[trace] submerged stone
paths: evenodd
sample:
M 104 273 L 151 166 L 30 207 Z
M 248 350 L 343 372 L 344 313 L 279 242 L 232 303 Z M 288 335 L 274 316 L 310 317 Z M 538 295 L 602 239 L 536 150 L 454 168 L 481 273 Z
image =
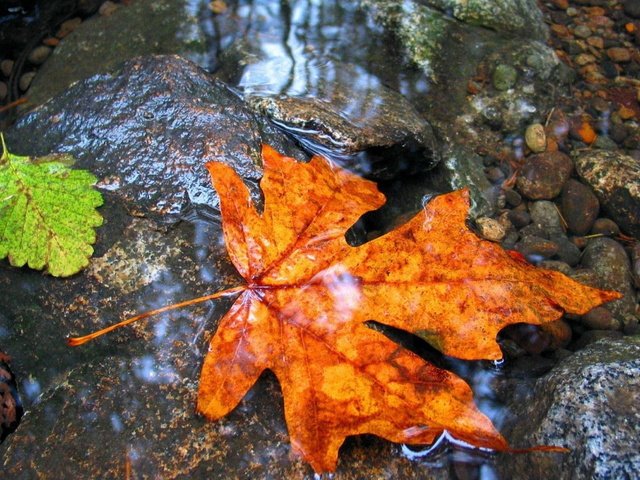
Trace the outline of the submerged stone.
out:
M 74 83 L 99 73 L 104 74 L 113 72 L 123 62 L 138 56 L 157 54 L 178 54 L 203 66 L 207 67 L 206 40 L 196 14 L 188 0 L 137 0 L 126 7 L 117 9 L 112 15 L 106 16 L 97 15 L 83 22 L 55 48 L 54 53 L 40 69 L 29 90 L 29 104 L 38 105 L 61 92 Z

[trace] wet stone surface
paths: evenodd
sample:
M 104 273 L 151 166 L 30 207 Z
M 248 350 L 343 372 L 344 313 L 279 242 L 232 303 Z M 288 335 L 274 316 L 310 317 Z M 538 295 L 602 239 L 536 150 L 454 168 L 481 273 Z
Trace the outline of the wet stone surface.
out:
M 99 187 L 131 202 L 130 208 L 137 214 L 176 217 L 187 204 L 204 204 L 215 208 L 218 202 L 204 164 L 209 161 L 218 161 L 230 164 L 251 184 L 254 198 L 259 198 L 256 182 L 260 179 L 260 148 L 264 142 L 279 150 L 303 160 L 306 156 L 264 120 L 259 118 L 234 94 L 222 83 L 215 81 L 195 64 L 176 56 L 142 57 L 126 63 L 118 73 L 93 77 L 79 83 L 21 119 L 7 134 L 7 140 L 13 151 L 26 155 L 40 155 L 53 152 L 70 153 L 77 159 L 76 167 L 88 168 L 100 178 Z
M 138 0 L 125 7 L 117 8 L 112 15 L 97 15 L 82 23 L 56 47 L 54 54 L 43 66 L 29 90 L 29 100 L 31 105 L 38 105 L 59 93 L 75 82 L 100 73 L 110 73 L 117 69 L 121 63 L 137 56 L 157 54 L 178 54 L 207 68 L 206 40 L 195 11 L 188 1 L 180 0 Z
M 640 466 L 640 455 L 636 443 L 640 433 L 640 341 L 638 336 L 598 341 L 572 356 L 536 382 L 533 392 L 516 399 L 514 410 L 520 416 L 508 424 L 507 430 L 511 435 L 513 444 L 562 445 L 572 450 L 566 454 L 512 455 L 504 458 L 501 469 L 506 478 L 546 478 L 551 471 L 557 479 L 591 479 L 634 478 Z

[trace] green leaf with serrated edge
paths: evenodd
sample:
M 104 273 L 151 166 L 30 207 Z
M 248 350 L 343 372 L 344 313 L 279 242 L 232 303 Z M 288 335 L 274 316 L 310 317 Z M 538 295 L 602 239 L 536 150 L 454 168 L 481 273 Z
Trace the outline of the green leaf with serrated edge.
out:
M 33 269 L 40 270 L 46 268 L 51 275 L 62 277 L 73 275 L 88 265 L 89 258 L 93 253 L 92 245 L 96 239 L 95 228 L 102 224 L 103 218 L 95 209 L 104 203 L 101 194 L 93 188 L 97 178 L 88 172 L 67 167 L 72 161 L 67 157 L 48 156 L 35 159 L 11 154 L 5 144 L 1 133 L 2 155 L 0 159 L 0 259 L 7 257 L 12 266 L 21 267 L 27 265 Z

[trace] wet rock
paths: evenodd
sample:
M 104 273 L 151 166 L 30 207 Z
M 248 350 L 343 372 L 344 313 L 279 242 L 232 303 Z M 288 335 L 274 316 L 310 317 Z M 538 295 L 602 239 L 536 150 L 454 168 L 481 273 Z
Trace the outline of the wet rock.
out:
M 581 259 L 581 252 L 579 248 L 564 235 L 554 236 L 550 239 L 558 246 L 557 256 L 561 261 L 565 262 L 572 267 L 577 266 Z
M 512 66 L 503 64 L 498 64 L 494 70 L 492 77 L 492 83 L 495 89 L 503 91 L 507 90 L 513 87 L 517 80 L 517 71 Z
M 569 179 L 562 190 L 561 205 L 563 216 L 567 224 L 569 231 L 577 235 L 586 235 L 591 229 L 599 213 L 599 203 L 597 198 L 591 189 L 585 185 L 573 179 Z
M 507 437 L 513 445 L 559 445 L 571 448 L 571 454 L 509 455 L 500 466 L 501 474 L 506 478 L 545 478 L 551 471 L 557 479 L 590 479 L 633 478 L 640 467 L 640 454 L 635 446 L 640 424 L 640 342 L 636 337 L 598 341 L 563 361 L 544 377 L 537 381 L 534 388 L 519 398 L 514 406 L 515 412 L 514 420 L 507 428 Z
M 616 319 L 608 309 L 604 307 L 596 307 L 581 317 L 581 323 L 591 330 L 618 330 L 621 326 L 620 322 Z
M 620 229 L 616 223 L 612 220 L 607 218 L 599 218 L 595 220 L 595 221 L 591 229 L 591 234 L 599 234 L 609 236 L 615 236 L 620 233 Z
M 528 126 L 525 132 L 525 141 L 530 150 L 535 153 L 539 153 L 543 152 L 546 148 L 546 136 L 543 125 L 536 123 Z
M 8 140 L 14 151 L 26 154 L 41 155 L 56 152 L 73 154 L 77 160 L 76 166 L 89 169 L 100 178 L 100 187 L 130 201 L 136 212 L 142 215 L 177 215 L 189 204 L 204 204 L 215 207 L 217 200 L 204 164 L 214 160 L 229 163 L 246 179 L 254 182 L 251 187 L 255 198 L 259 197 L 256 183 L 260 176 L 260 149 L 262 143 L 273 144 L 274 148 L 301 157 L 300 153 L 263 121 L 258 120 L 237 96 L 192 63 L 175 56 L 144 57 L 125 64 L 118 74 L 97 76 L 79 83 L 19 121 L 8 134 Z
M 640 177 L 640 166 L 635 159 L 622 153 L 615 151 L 592 150 L 576 152 L 574 158 L 577 173 L 594 191 L 600 202 L 602 208 L 625 232 L 633 236 L 640 237 L 640 182 L 636 180 Z
M 110 16 L 95 16 L 83 22 L 78 18 L 76 22 L 67 26 L 67 21 L 61 28 L 74 30 L 74 35 L 67 38 L 56 49 L 55 54 L 42 66 L 29 94 L 30 105 L 38 105 L 62 91 L 75 82 L 97 74 L 114 72 L 121 63 L 137 56 L 156 54 L 178 54 L 203 66 L 208 66 L 205 56 L 206 44 L 198 19 L 192 14 L 188 1 L 160 0 L 139 0 L 132 3 L 125 8 L 120 8 Z
M 601 288 L 621 292 L 625 297 L 609 303 L 605 306 L 621 320 L 626 323 L 635 315 L 636 303 L 636 296 L 633 286 L 630 262 L 624 247 L 613 239 L 602 237 L 590 240 L 583 253 L 582 264 L 595 272 L 597 279 L 596 285 Z
M 556 260 L 547 260 L 540 262 L 538 266 L 541 268 L 560 272 L 568 276 L 572 274 L 573 270 L 570 265 L 564 262 Z
M 45 62 L 45 60 L 49 57 L 53 50 L 51 47 L 44 45 L 40 45 L 30 52 L 28 56 L 28 61 L 34 65 L 39 65 Z
M 550 240 L 534 236 L 525 236 L 517 243 L 515 247 L 530 263 L 537 264 L 544 260 L 549 259 L 558 253 L 558 245 Z
M 512 189 L 505 189 L 504 192 L 506 202 L 512 207 L 518 207 L 522 202 L 522 198 L 519 193 Z
M 14 61 L 9 59 L 5 59 L 0 62 L 0 71 L 5 77 L 9 77 L 13 68 L 14 64 Z
M 561 152 L 557 151 L 553 151 L 534 155 L 528 157 L 524 166 L 517 180 L 517 185 L 519 192 L 528 198 L 535 200 L 551 199 L 559 195 L 565 183 L 569 178 L 573 169 L 573 164 L 570 158 Z
M 61 379 L 60 387 L 43 394 L 42 402 L 31 411 L 18 430 L 1 447 L 4 465 L 0 471 L 8 478 L 19 480 L 34 478 L 121 478 L 128 465 L 138 476 L 148 478 L 245 478 L 257 476 L 261 478 L 305 478 L 314 476 L 311 468 L 292 454 L 284 421 L 280 389 L 272 376 L 263 377 L 233 413 L 216 422 L 208 422 L 194 412 L 197 390 L 197 374 L 200 368 L 202 351 L 194 350 L 186 334 L 173 339 L 180 351 L 164 354 L 142 346 L 138 355 L 130 359 L 113 356 L 76 368 Z M 337 475 L 347 478 L 399 475 L 403 478 L 424 478 L 425 471 L 434 479 L 445 480 L 449 477 L 445 469 L 429 468 L 403 457 L 397 445 L 374 438 L 348 439 L 341 452 Z M 371 461 L 371 457 L 384 459 L 382 465 Z
M 478 227 L 480 233 L 482 237 L 490 241 L 499 242 L 503 240 L 506 234 L 506 230 L 501 224 L 501 223 L 494 219 L 489 217 L 481 217 L 476 219 L 476 223 Z
M 541 201 L 531 202 L 529 206 L 529 211 L 533 223 L 546 232 L 549 236 L 562 235 L 563 233 L 562 222 L 557 208 L 554 203 L 543 200 L 542 199 Z
M 19 79 L 18 85 L 20 90 L 23 92 L 27 91 L 30 87 L 33 81 L 36 76 L 36 72 L 32 71 L 31 72 L 27 72 L 21 75 Z
M 522 228 L 531 223 L 531 217 L 529 213 L 525 210 L 511 210 L 509 213 L 509 219 L 516 228 Z
M 313 89 L 313 95 L 292 96 L 285 93 L 273 94 L 245 94 L 245 99 L 257 112 L 268 117 L 294 135 L 308 149 L 316 153 L 323 154 L 374 178 L 390 178 L 399 170 L 421 171 L 433 167 L 439 160 L 438 147 L 432 128 L 402 95 L 382 85 L 380 80 L 352 65 L 330 62 L 319 68 L 330 68 L 334 74 L 330 76 L 331 82 L 318 82 Z M 364 81 L 354 81 L 355 77 Z M 260 66 L 252 65 L 254 70 Z M 326 78 L 321 72 L 320 78 Z

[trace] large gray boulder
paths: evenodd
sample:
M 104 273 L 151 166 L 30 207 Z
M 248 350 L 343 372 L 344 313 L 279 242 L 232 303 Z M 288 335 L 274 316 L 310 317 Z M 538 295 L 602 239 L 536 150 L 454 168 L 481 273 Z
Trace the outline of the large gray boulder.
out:
M 500 468 L 505 478 L 532 479 L 555 478 L 561 480 L 591 480 L 619 478 L 635 478 L 640 470 L 640 451 L 637 444 L 640 437 L 640 336 L 615 339 L 604 339 L 590 345 L 562 362 L 547 375 L 536 382 L 534 388 L 514 405 L 515 422 L 505 433 L 513 445 L 556 445 L 571 449 L 567 454 L 539 454 L 511 455 L 500 462 Z

